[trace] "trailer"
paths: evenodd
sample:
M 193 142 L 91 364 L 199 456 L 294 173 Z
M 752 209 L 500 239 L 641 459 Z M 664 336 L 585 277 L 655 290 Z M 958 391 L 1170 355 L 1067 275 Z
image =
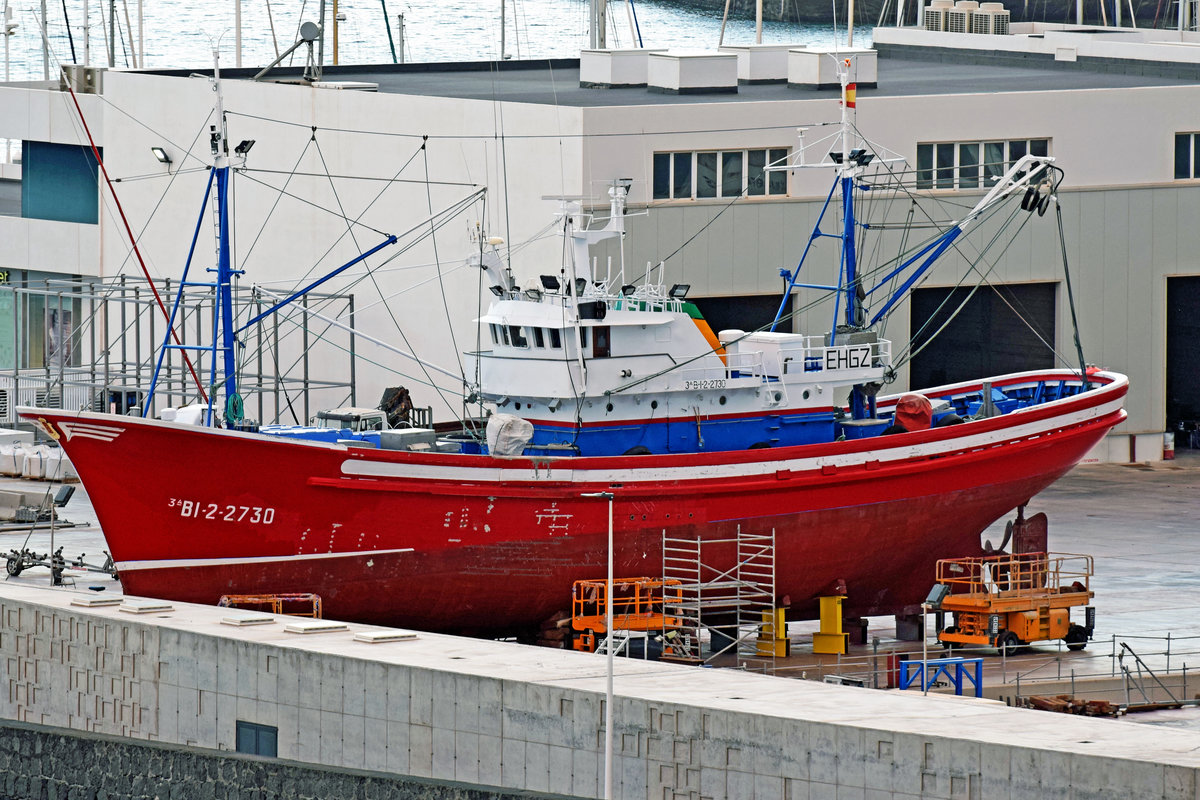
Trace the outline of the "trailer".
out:
M 941 596 L 934 606 L 944 620 L 946 614 L 952 614 L 952 623 L 944 628 L 939 624 L 938 640 L 948 649 L 960 646 L 992 646 L 1007 656 L 1024 651 L 1030 643 L 1062 639 L 1070 650 L 1082 650 L 1093 635 L 1095 619 L 1090 581 L 1094 573 L 1093 560 L 1089 555 L 1034 552 L 939 560 L 936 566 L 936 584 L 932 596 Z M 1071 608 L 1084 607 L 1084 624 L 1071 621 Z

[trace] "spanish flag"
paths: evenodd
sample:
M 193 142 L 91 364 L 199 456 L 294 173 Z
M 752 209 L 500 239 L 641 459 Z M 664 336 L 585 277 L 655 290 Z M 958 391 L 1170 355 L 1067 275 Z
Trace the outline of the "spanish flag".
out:
M 844 105 L 849 108 L 856 108 L 856 83 L 850 83 L 846 85 Z

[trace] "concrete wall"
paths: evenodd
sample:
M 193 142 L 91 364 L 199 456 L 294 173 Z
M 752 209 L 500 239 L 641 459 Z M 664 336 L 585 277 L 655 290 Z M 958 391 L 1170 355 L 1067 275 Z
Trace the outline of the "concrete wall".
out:
M 369 797 L 373 800 L 517 800 L 552 797 L 515 790 L 492 789 L 357 770 L 338 770 L 231 753 L 205 750 L 5 721 L 0 726 L 0 796 L 15 798 L 137 800 L 144 798 L 210 798 L 253 797 L 262 800 L 315 800 L 319 798 Z
M 173 611 L 140 616 L 116 610 L 71 607 L 71 592 L 8 586 L 0 588 L 0 647 L 6 692 L 0 695 L 0 718 L 216 750 L 233 750 L 236 720 L 278 726 L 279 758 L 326 766 L 591 797 L 602 793 L 604 661 L 591 655 L 421 633 L 412 641 L 384 644 L 358 643 L 349 632 L 302 636 L 283 632 L 284 617 L 269 625 L 240 628 L 220 624 L 229 610 L 177 604 Z M 616 796 L 622 798 L 912 798 L 1196 798 L 1200 779 L 1200 733 L 1013 709 L 988 701 L 849 688 L 750 674 L 617 659 L 614 718 Z

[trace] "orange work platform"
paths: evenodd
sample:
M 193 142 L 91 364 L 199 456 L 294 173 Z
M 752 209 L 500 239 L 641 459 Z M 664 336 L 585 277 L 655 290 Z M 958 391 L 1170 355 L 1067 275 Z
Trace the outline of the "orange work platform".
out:
M 1094 629 L 1094 609 L 1088 605 L 1093 597 L 1090 581 L 1094 573 L 1092 556 L 1038 552 L 938 560 L 936 568 L 937 591 L 944 595 L 935 607 L 940 612 L 953 614 L 953 623 L 938 632 L 938 638 L 948 649 L 958 645 L 991 646 L 1008 653 L 1019 652 L 1029 642 L 1062 639 L 1072 651 L 1084 648 Z M 1074 624 L 1070 618 L 1070 608 L 1087 605 L 1085 624 Z

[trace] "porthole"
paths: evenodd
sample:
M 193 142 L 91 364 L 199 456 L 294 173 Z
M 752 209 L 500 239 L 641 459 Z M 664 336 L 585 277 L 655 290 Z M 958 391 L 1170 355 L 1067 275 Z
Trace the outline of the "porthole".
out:
M 517 410 L 521 409 L 522 405 L 519 401 L 514 403 L 514 408 Z
M 606 404 L 606 411 L 608 412 L 612 412 L 614 408 L 613 404 L 611 402 Z
M 719 397 L 719 404 L 721 405 L 725 405 L 727 400 L 725 395 L 723 395 Z
M 650 405 L 652 409 L 657 409 L 658 405 L 658 404 L 657 400 L 653 400 Z
M 810 391 L 806 389 L 807 390 L 804 390 L 802 394 L 802 398 L 806 400 L 809 399 L 810 395 Z

